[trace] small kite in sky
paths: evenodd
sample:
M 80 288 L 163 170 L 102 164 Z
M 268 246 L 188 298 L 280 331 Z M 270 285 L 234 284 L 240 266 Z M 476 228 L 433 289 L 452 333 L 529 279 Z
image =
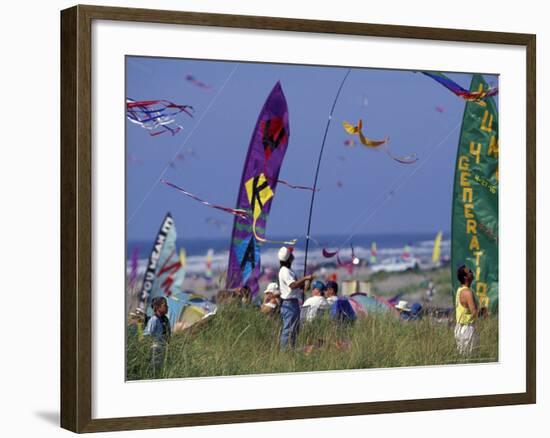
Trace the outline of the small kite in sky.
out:
M 334 251 L 330 251 L 325 248 L 322 249 L 322 253 L 325 258 L 331 258 L 335 256 L 337 261 L 338 266 L 348 269 L 348 271 L 352 271 L 354 266 L 359 264 L 360 260 L 356 256 L 354 250 L 353 244 L 351 243 L 351 262 L 343 262 L 340 258 L 339 254 L 341 249 Z
M 482 88 L 478 91 L 470 91 L 462 87 L 451 79 L 442 73 L 438 72 L 421 72 L 425 75 L 431 78 L 439 83 L 452 92 L 456 95 L 462 98 L 467 101 L 479 101 L 489 97 L 495 96 L 499 92 L 497 87 L 487 90 L 483 90 Z
M 348 139 L 344 141 L 344 145 L 350 147 L 354 147 L 356 144 L 355 140 L 351 139 Z
M 176 163 L 179 161 L 185 161 L 185 155 L 181 153 L 178 153 L 175 158 L 170 161 L 169 164 L 171 168 L 176 169 Z
M 126 116 L 129 121 L 140 126 L 150 132 L 149 135 L 154 136 L 169 132 L 174 136 L 184 128 L 176 122 L 175 116 L 181 113 L 184 113 L 193 118 L 193 107 L 188 105 L 181 105 L 165 100 L 155 100 L 137 101 L 127 97 L 126 104 Z
M 185 78 L 186 80 L 199 88 L 206 90 L 209 90 L 213 88 L 209 85 L 197 79 L 192 75 L 191 74 L 187 74 Z
M 403 164 L 412 164 L 418 161 L 418 157 L 414 153 L 412 154 L 400 157 L 394 156 L 387 150 L 388 155 L 395 161 L 400 163 Z
M 419 160 L 418 159 L 417 155 L 414 153 L 408 155 L 402 156 L 396 156 L 392 154 L 388 147 L 385 150 L 389 157 L 393 159 L 395 161 L 402 164 L 412 164 Z
M 378 150 L 379 147 L 384 145 L 384 149 L 388 156 L 395 161 L 402 164 L 413 164 L 418 160 L 416 154 L 412 154 L 402 157 L 394 156 L 389 149 L 388 145 L 389 141 L 389 137 L 387 137 L 383 140 L 372 140 L 364 136 L 362 129 L 362 120 L 359 120 L 357 125 L 352 125 L 344 120 L 343 125 L 346 132 L 351 135 L 358 135 L 362 144 L 370 148 Z
M 322 251 L 323 256 L 326 258 L 331 258 L 338 254 L 339 250 L 335 251 L 330 251 L 325 248 L 323 248 Z
M 343 123 L 344 128 L 347 133 L 351 135 L 357 135 L 360 141 L 363 145 L 371 148 L 375 148 L 387 143 L 388 139 L 380 140 L 373 140 L 365 137 L 362 131 L 362 120 L 359 120 L 358 124 L 355 126 L 345 121 Z
M 343 186 L 343 185 L 342 181 L 338 180 L 336 183 L 336 184 L 338 188 L 342 188 Z
M 166 185 L 173 188 L 179 192 L 188 196 L 198 201 L 204 205 L 226 212 L 245 219 L 249 217 L 247 211 L 243 209 L 235 209 L 219 205 L 213 204 L 200 198 L 197 196 L 174 184 L 164 179 L 161 179 L 161 182 Z
M 437 105 L 439 106 L 435 106 L 435 110 L 441 114 L 445 112 L 445 108 L 441 106 Z

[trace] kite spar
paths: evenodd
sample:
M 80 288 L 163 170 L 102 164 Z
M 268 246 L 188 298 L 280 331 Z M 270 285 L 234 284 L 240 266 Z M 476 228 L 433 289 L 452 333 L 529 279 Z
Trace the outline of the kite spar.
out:
M 336 103 L 338 99 L 344 84 L 352 69 L 348 68 L 346 73 L 340 84 L 339 88 L 337 92 L 334 100 L 332 106 L 327 122 L 321 147 L 318 158 L 312 193 L 311 198 L 307 229 L 306 238 L 306 242 L 304 264 L 304 277 L 307 273 L 307 258 L 309 245 L 311 224 L 313 208 L 315 198 L 315 194 L 317 190 L 317 184 L 320 167 L 321 162 L 326 140 L 327 135 L 330 125 L 335 107 Z

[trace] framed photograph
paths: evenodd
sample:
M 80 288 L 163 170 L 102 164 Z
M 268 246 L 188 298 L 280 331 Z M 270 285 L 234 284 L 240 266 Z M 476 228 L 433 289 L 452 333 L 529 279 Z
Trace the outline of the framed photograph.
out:
M 61 426 L 77 433 L 536 403 L 535 202 L 535 35 L 386 25 L 87 6 L 76 6 L 61 12 L 61 268 Z

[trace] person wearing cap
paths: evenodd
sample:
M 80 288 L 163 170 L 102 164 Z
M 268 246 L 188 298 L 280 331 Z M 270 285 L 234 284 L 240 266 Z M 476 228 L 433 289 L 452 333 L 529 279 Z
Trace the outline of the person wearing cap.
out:
M 398 312 L 400 318 L 404 320 L 409 320 L 411 315 L 411 310 L 408 306 L 408 302 L 405 300 L 400 300 L 396 306 L 395 304 L 395 308 Z
M 279 288 L 277 283 L 273 282 L 269 284 L 264 292 L 264 298 L 260 310 L 263 314 L 273 315 L 279 311 L 281 303 L 280 292 Z
M 475 323 L 478 315 L 478 310 L 474 294 L 471 288 L 474 277 L 472 270 L 462 264 L 457 271 L 457 275 L 460 285 L 457 290 L 455 300 L 456 322 L 454 334 L 459 354 L 464 355 L 471 354 L 477 347 L 479 343 L 479 334 L 476 329 Z
M 279 276 L 279 285 L 281 300 L 281 306 L 282 328 L 280 339 L 280 350 L 285 351 L 290 343 L 291 348 L 295 347 L 297 335 L 299 329 L 300 315 L 300 300 L 302 296 L 301 289 L 305 287 L 306 282 L 311 281 L 314 277 L 310 275 L 298 279 L 291 267 L 294 259 L 293 248 L 282 246 L 278 253 L 278 258 L 280 263 Z
M 302 307 L 302 319 L 309 322 L 313 320 L 319 313 L 329 308 L 330 306 L 325 296 L 325 291 L 326 287 L 324 283 L 319 280 L 315 280 L 312 284 L 312 296 L 307 299 L 304 303 Z

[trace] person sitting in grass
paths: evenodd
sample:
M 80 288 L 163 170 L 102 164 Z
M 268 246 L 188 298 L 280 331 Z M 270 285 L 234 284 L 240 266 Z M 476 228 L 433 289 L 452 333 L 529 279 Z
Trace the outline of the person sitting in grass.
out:
M 422 319 L 422 305 L 419 303 L 413 303 L 409 309 L 408 302 L 404 300 L 400 300 L 398 304 L 394 308 L 399 312 L 399 316 L 402 320 L 409 321 L 414 321 Z
M 338 296 L 338 284 L 334 281 L 328 281 L 326 284 L 326 293 L 325 291 L 326 298 L 331 310 L 330 313 L 331 319 L 341 322 L 352 322 L 356 319 L 356 315 L 351 304 L 347 298 Z
M 324 295 L 325 295 L 326 286 L 321 280 L 317 280 L 312 283 L 312 289 L 311 296 L 304 303 L 302 307 L 301 319 L 307 321 L 311 321 L 321 312 L 329 308 L 330 305 Z
M 325 293 L 327 301 L 330 305 L 333 305 L 338 299 L 338 286 L 337 282 L 333 281 L 327 281 L 326 286 L 326 291 Z
M 408 307 L 408 302 L 405 300 L 400 300 L 396 306 L 395 304 L 395 308 L 398 312 L 399 318 L 405 320 L 409 320 L 411 316 L 411 308 Z
M 264 298 L 260 310 L 262 313 L 267 314 L 271 316 L 279 313 L 281 304 L 280 291 L 277 283 L 273 282 L 269 284 L 264 292 Z
M 153 375 L 156 377 L 160 371 L 163 363 L 167 344 L 171 335 L 170 323 L 168 317 L 166 316 L 168 312 L 168 305 L 165 297 L 154 297 L 151 305 L 154 313 L 147 323 L 147 325 L 143 333 L 144 336 L 150 336 L 152 340 L 151 351 L 152 355 L 151 360 Z
M 421 320 L 423 315 L 423 308 L 421 304 L 417 302 L 416 302 L 411 305 L 410 318 L 410 320 Z

